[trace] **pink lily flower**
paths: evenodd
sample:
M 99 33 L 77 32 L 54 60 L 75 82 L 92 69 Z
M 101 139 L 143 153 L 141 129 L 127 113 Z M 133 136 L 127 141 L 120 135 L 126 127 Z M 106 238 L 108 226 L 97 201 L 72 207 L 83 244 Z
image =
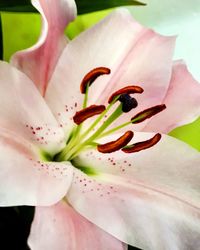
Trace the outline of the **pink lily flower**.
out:
M 12 59 L 14 67 L 5 62 L 0 62 L 0 134 L 0 146 L 1 150 L 0 163 L 0 206 L 27 205 L 37 206 L 28 243 L 33 250 L 96 249 L 120 250 L 127 249 L 127 244 L 146 249 L 198 249 L 200 237 L 200 167 L 200 155 L 196 150 L 182 142 L 165 134 L 175 127 L 193 121 L 200 113 L 200 86 L 192 77 L 182 61 L 173 62 L 172 58 L 175 41 L 174 37 L 165 37 L 143 27 L 134 21 L 129 13 L 123 9 L 115 11 L 101 22 L 72 41 L 64 41 L 63 31 L 66 24 L 75 17 L 76 9 L 73 0 L 31 1 L 43 16 L 43 31 L 38 43 L 30 49 L 15 54 Z

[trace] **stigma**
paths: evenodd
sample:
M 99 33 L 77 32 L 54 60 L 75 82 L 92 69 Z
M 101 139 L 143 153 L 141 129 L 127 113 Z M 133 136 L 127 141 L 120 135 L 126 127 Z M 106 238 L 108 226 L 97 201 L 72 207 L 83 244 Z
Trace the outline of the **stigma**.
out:
M 130 94 L 124 94 L 120 95 L 120 96 L 118 100 L 122 103 L 122 110 L 125 114 L 126 113 L 132 110 L 132 109 L 137 107 L 138 105 L 137 100 L 129 95 Z

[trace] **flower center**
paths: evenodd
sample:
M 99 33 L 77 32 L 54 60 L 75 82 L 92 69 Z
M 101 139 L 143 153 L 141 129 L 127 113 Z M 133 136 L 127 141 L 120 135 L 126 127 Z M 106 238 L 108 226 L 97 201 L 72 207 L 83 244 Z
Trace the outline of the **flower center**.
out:
M 121 149 L 125 153 L 132 153 L 152 147 L 161 139 L 161 135 L 157 134 L 152 138 L 146 141 L 128 145 L 134 135 L 133 131 L 128 131 L 114 141 L 111 141 L 101 145 L 98 140 L 111 134 L 131 124 L 136 124 L 144 121 L 160 112 L 166 108 L 165 104 L 158 105 L 147 109 L 138 113 L 128 121 L 111 129 L 107 128 L 124 113 L 127 113 L 138 106 L 137 100 L 131 95 L 136 94 L 143 94 L 143 89 L 138 86 L 127 86 L 113 93 L 109 98 L 107 107 L 104 105 L 93 105 L 89 106 L 87 105 L 88 101 L 89 88 L 94 81 L 100 76 L 106 74 L 110 74 L 110 69 L 104 67 L 100 67 L 92 70 L 84 77 L 81 83 L 80 88 L 81 93 L 84 94 L 83 109 L 77 112 L 73 117 L 74 122 L 76 125 L 71 134 L 65 148 L 53 158 L 56 161 L 71 161 L 83 151 L 92 148 L 96 149 L 102 153 L 111 153 Z M 83 125 L 85 121 L 94 116 L 98 116 L 88 128 L 84 130 Z M 108 112 L 118 103 L 119 103 L 112 113 L 107 116 Z M 102 122 L 105 118 L 107 119 L 103 122 Z

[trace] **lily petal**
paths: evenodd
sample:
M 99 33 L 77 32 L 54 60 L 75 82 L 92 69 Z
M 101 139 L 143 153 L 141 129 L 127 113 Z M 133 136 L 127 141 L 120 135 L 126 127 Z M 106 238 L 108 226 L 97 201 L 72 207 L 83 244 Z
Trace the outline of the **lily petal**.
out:
M 73 176 L 73 169 L 70 163 L 42 162 L 41 163 L 34 146 L 16 134 L 10 134 L 0 129 L 0 150 L 1 154 L 0 163 L 0 206 L 30 205 L 52 205 L 59 201 L 66 193 L 71 183 Z
M 140 100 L 141 108 L 160 103 L 166 93 L 171 75 L 172 56 L 174 45 L 174 38 L 161 36 L 135 22 L 127 10 L 123 9 L 119 9 L 114 12 L 97 25 L 81 34 L 76 38 L 70 42 L 63 52 L 50 83 L 45 97 L 55 115 L 60 109 L 64 112 L 66 104 L 70 108 L 70 104 L 74 104 L 77 99 L 77 106 L 79 109 L 83 99 L 80 93 L 80 84 L 83 77 L 94 68 L 102 66 L 107 67 L 111 69 L 111 74 L 102 76 L 95 81 L 89 90 L 89 104 L 99 103 L 100 104 L 107 102 L 109 97 L 113 91 L 126 85 L 140 85 L 145 89 L 144 94 Z M 64 119 L 68 119 L 74 114 L 74 110 L 70 111 L 67 116 L 63 115 Z
M 103 250 L 125 250 L 127 249 L 126 245 L 116 239 L 85 219 L 85 218 L 80 215 L 71 207 L 67 203 L 62 202 L 50 207 L 37 207 L 35 217 L 32 226 L 31 231 L 28 242 L 31 249 L 44 250 L 42 249 L 55 250 L 62 250 L 66 249 L 75 250 Z
M 27 76 L 15 68 L 11 66 L 5 62 L 0 62 L 0 110 L 1 114 L 0 119 L 0 128 L 14 133 L 26 139 L 43 150 L 54 153 L 58 152 L 64 145 L 64 134 L 63 130 L 59 126 L 57 122 L 40 94 L 34 85 Z
M 161 141 L 153 147 L 140 152 L 128 156 L 119 152 L 108 155 L 103 155 L 95 151 L 88 152 L 80 156 L 81 165 L 94 170 L 91 176 L 88 176 L 79 170 L 75 173 L 72 185 L 67 195 L 70 204 L 81 214 L 89 220 L 117 238 L 127 243 L 143 249 L 159 250 L 164 249 L 189 249 L 194 250 L 198 248 L 200 237 L 200 197 L 199 193 L 200 187 L 200 154 L 195 150 L 186 144 L 171 137 L 163 135 Z M 145 133 L 135 133 L 135 137 L 134 141 L 142 141 L 151 137 L 153 134 Z M 86 156 L 87 153 L 90 157 Z
M 47 85 L 55 66 L 60 55 L 62 51 L 66 44 L 66 38 L 64 35 L 64 30 L 67 24 L 75 18 L 76 14 L 76 8 L 74 0 L 31 0 L 33 6 L 41 13 L 42 17 L 42 30 L 41 35 L 38 41 L 34 46 L 30 48 L 16 53 L 11 59 L 11 63 L 19 69 L 26 73 L 35 84 L 43 96 L 46 90 Z
M 200 85 L 192 76 L 187 69 L 186 65 L 182 61 L 178 61 L 174 64 L 172 76 L 169 88 L 167 92 L 166 96 L 163 101 L 166 105 L 167 109 L 163 111 L 157 116 L 153 117 L 143 130 L 144 131 L 151 131 L 167 133 L 174 128 L 181 125 L 189 123 L 195 120 L 200 114 Z M 164 123 L 164 126 L 160 125 Z

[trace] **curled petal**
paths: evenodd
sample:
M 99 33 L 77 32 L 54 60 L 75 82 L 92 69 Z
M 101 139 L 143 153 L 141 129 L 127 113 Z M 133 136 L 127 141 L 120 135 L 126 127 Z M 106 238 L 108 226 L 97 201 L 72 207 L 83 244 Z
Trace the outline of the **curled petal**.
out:
M 74 19 L 76 12 L 75 2 L 72 0 L 32 0 L 33 5 L 40 13 L 42 17 L 42 31 L 40 37 L 38 41 L 34 46 L 30 48 L 16 53 L 11 59 L 11 63 L 19 69 L 28 75 L 38 88 L 42 95 L 44 95 L 47 87 L 47 85 L 58 59 L 62 51 L 66 44 L 66 39 L 64 35 L 64 30 L 67 24 Z
M 61 202 L 51 207 L 37 207 L 36 210 L 35 217 L 33 221 L 31 231 L 28 242 L 31 249 L 44 250 L 44 249 L 53 250 L 81 250 L 126 250 L 127 246 L 112 236 L 108 234 L 87 220 L 74 210 L 68 203 Z
M 158 132 L 167 133 L 175 127 L 189 123 L 195 120 L 200 114 L 200 85 L 192 76 L 187 69 L 186 65 L 182 61 L 178 61 L 174 64 L 173 69 L 172 76 L 169 88 L 163 101 L 166 104 L 167 108 L 158 115 L 156 116 L 145 126 L 144 131 L 154 131 Z

